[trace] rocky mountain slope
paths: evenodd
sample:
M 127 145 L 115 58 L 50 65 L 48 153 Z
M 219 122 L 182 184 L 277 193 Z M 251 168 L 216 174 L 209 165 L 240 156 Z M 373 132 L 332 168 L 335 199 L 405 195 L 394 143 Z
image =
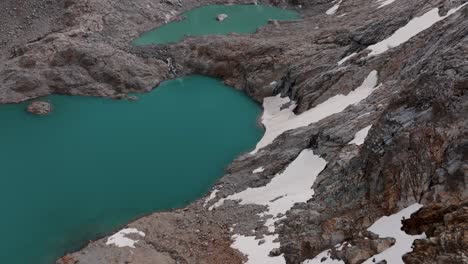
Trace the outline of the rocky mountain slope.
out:
M 133 1 L 91 0 L 34 1 L 21 1 L 26 7 L 20 11 L 14 9 L 16 1 L 8 1 L 0 19 L 1 27 L 0 103 L 13 103 L 52 93 L 119 97 L 129 92 L 146 92 L 163 80 L 190 73 L 200 73 L 219 77 L 264 105 L 263 122 L 267 131 L 259 150 L 242 155 L 233 162 L 210 194 L 182 209 L 155 213 L 128 225 L 140 231 L 121 236 L 137 242 L 132 247 L 120 247 L 106 238 L 91 243 L 80 251 L 61 258 L 57 263 L 243 263 L 338 263 L 359 263 L 380 260 L 378 255 L 401 244 L 398 237 L 380 237 L 374 226 L 386 215 L 401 219 L 400 211 L 409 213 L 401 225 L 415 245 L 413 249 L 398 252 L 406 263 L 468 263 L 467 217 L 468 147 L 468 4 L 463 0 L 366 1 L 362 0 L 288 0 L 257 1 L 262 3 L 297 9 L 303 18 L 296 21 L 271 23 L 254 34 L 188 38 L 179 43 L 165 46 L 132 47 L 131 40 L 144 31 L 178 18 L 179 14 L 194 7 L 214 3 L 247 3 L 251 1 L 170 0 L 164 1 L 137 0 Z M 398 220 L 392 227 L 399 231 Z

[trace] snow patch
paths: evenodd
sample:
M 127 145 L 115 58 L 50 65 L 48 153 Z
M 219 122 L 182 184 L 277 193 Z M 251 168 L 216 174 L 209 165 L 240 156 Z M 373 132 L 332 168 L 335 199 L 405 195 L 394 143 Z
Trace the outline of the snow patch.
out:
M 260 173 L 264 171 L 264 167 L 260 167 L 256 169 L 251 172 L 255 174 L 257 173 Z
M 344 264 L 346 263 L 341 260 L 336 260 L 331 258 L 330 254 L 330 250 L 327 250 L 322 252 L 312 259 L 306 260 L 303 262 L 301 263 L 304 264 Z M 325 258 L 325 260 L 323 261 L 321 260 Z
M 339 7 L 342 2 L 342 0 L 338 0 L 335 5 L 326 11 L 327 16 L 328 15 L 332 15 L 336 13 L 339 8 Z
M 369 126 L 364 128 L 356 133 L 354 139 L 348 144 L 354 144 L 358 145 L 358 146 L 363 144 L 368 133 L 372 126 L 372 125 Z
M 234 242 L 231 247 L 238 250 L 248 257 L 246 264 L 285 264 L 286 262 L 283 255 L 272 257 L 269 256 L 270 251 L 275 248 L 279 248 L 280 244 L 279 242 L 272 242 L 279 237 L 276 235 L 264 236 L 263 240 L 266 242 L 260 245 L 259 244 L 260 240 L 256 240 L 254 236 L 233 235 Z
M 398 264 L 403 264 L 402 256 L 407 253 L 412 251 L 412 245 L 415 239 L 422 239 L 426 237 L 425 234 L 412 236 L 407 234 L 401 230 L 402 224 L 401 222 L 402 218 L 410 218 L 411 214 L 420 209 L 423 205 L 416 203 L 406 208 L 395 214 L 388 216 L 384 216 L 377 220 L 368 230 L 382 237 L 392 237 L 396 239 L 395 244 L 391 247 L 380 253 L 371 257 L 364 262 L 366 264 L 372 264 L 386 260 L 387 263 Z
M 411 20 L 404 26 L 394 32 L 391 36 L 384 40 L 368 47 L 371 51 L 368 56 L 378 55 L 385 52 L 391 48 L 398 46 L 404 43 L 419 33 L 429 28 L 437 22 L 442 20 L 446 18 L 460 9 L 468 3 L 465 3 L 456 8 L 450 9 L 445 16 L 439 16 L 439 9 L 435 8 L 427 12 L 420 17 L 416 17 Z
M 311 124 L 319 121 L 327 117 L 340 112 L 350 105 L 356 104 L 370 95 L 373 91 L 377 84 L 378 78 L 378 74 L 375 70 L 370 72 L 367 77 L 360 86 L 346 95 L 340 94 L 334 96 L 313 108 L 306 111 L 297 116 L 293 111 L 297 105 L 287 97 L 283 98 L 279 95 L 271 97 L 264 98 L 263 104 L 264 112 L 262 118 L 262 122 L 266 129 L 264 136 L 257 145 L 255 150 L 250 153 L 254 154 L 260 149 L 270 144 L 277 137 L 286 131 Z
M 284 172 L 278 174 L 265 186 L 254 188 L 249 188 L 239 193 L 230 196 L 217 202 L 214 207 L 222 205 L 225 199 L 234 200 L 240 200 L 240 204 L 256 204 L 268 206 L 268 211 L 263 214 L 271 214 L 275 217 L 279 214 L 285 214 L 296 202 L 305 202 L 313 196 L 314 190 L 311 188 L 320 172 L 325 168 L 326 161 L 313 153 L 311 149 L 307 149 L 302 151 L 296 159 L 287 166 Z
M 214 199 L 215 197 L 216 199 L 216 195 L 219 191 L 219 189 L 215 189 L 215 190 L 211 192 L 210 196 L 207 198 L 206 199 L 203 206 L 206 207 L 210 201 Z
M 354 53 L 352 53 L 349 55 L 345 57 L 339 61 L 338 60 L 338 65 L 341 65 L 348 60 L 357 54 L 355 51 Z
M 123 247 L 128 247 L 135 248 L 134 244 L 138 242 L 140 240 L 133 240 L 125 236 L 131 234 L 136 234 L 142 237 L 145 237 L 145 233 L 139 231 L 135 228 L 127 228 L 121 230 L 107 239 L 106 245 L 111 245 L 113 244 L 118 247 L 122 248 Z

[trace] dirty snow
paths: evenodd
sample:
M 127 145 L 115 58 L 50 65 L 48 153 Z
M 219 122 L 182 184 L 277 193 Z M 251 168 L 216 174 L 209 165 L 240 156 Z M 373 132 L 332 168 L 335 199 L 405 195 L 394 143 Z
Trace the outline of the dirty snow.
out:
M 348 144 L 354 144 L 358 145 L 358 146 L 363 144 L 368 133 L 372 126 L 372 125 L 369 126 L 364 128 L 356 133 L 354 139 Z
M 338 10 L 340 5 L 342 1 L 343 0 L 338 0 L 335 5 L 326 11 L 327 16 L 328 15 L 332 15 L 335 14 L 337 10 Z
M 214 199 L 215 197 L 216 199 L 216 195 L 219 191 L 219 189 L 214 189 L 216 190 L 213 190 L 208 198 L 206 198 L 206 199 L 203 206 L 206 207 L 210 201 Z
M 301 263 L 306 264 L 344 264 L 346 263 L 341 260 L 336 260 L 331 258 L 330 255 L 330 250 L 327 250 L 322 252 L 312 259 L 306 260 L 303 262 Z M 323 262 L 322 261 L 323 258 L 326 258 Z
M 251 172 L 255 174 L 257 173 L 260 173 L 264 171 L 264 167 L 260 167 L 256 169 Z
M 140 240 L 133 240 L 125 236 L 131 234 L 136 234 L 142 237 L 145 237 L 145 233 L 139 231 L 135 228 L 127 228 L 121 230 L 107 239 L 106 245 L 111 245 L 113 244 L 118 247 L 128 247 L 135 248 L 134 244 L 138 242 Z
M 439 9 L 435 8 L 427 12 L 419 17 L 415 17 L 404 26 L 393 33 L 391 36 L 384 40 L 368 47 L 371 51 L 367 56 L 377 55 L 383 53 L 388 50 L 392 48 L 400 45 L 404 43 L 414 36 L 423 31 L 431 27 L 433 24 L 446 18 L 460 9 L 468 3 L 466 3 L 456 8 L 449 10 L 445 16 L 439 16 Z
M 368 230 L 382 237 L 392 237 L 396 239 L 396 241 L 394 245 L 381 253 L 373 256 L 364 262 L 366 264 L 373 264 L 385 260 L 389 263 L 396 264 L 403 264 L 402 256 L 407 253 L 412 251 L 413 240 L 425 238 L 425 234 L 412 236 L 407 234 L 401 230 L 402 224 L 401 222 L 402 218 L 410 218 L 411 214 L 420 209 L 423 205 L 416 203 L 406 208 L 395 214 L 388 216 L 384 216 L 377 220 Z
M 318 175 L 325 167 L 326 161 L 313 153 L 311 149 L 307 149 L 302 151 L 299 155 L 283 172 L 278 174 L 272 179 L 270 183 L 265 186 L 254 188 L 249 188 L 242 192 L 231 195 L 226 198 L 219 201 L 214 205 L 216 207 L 222 205 L 225 199 L 234 200 L 240 200 L 240 204 L 256 204 L 268 206 L 268 211 L 264 214 L 269 214 L 275 217 L 279 214 L 285 214 L 296 202 L 305 202 L 313 196 L 314 192 L 312 187 Z
M 370 72 L 367 77 L 360 86 L 346 95 L 340 94 L 334 96 L 313 108 L 297 116 L 293 111 L 297 105 L 287 97 L 283 98 L 279 95 L 265 98 L 263 102 L 264 112 L 262 118 L 262 122 L 266 129 L 264 136 L 257 145 L 255 150 L 250 153 L 254 154 L 260 149 L 270 144 L 277 137 L 286 131 L 311 124 L 319 121 L 329 116 L 342 111 L 350 105 L 356 104 L 370 95 L 373 91 L 377 84 L 378 78 L 378 74 L 375 70 Z M 288 107 L 281 107 L 289 103 Z
M 278 256 L 274 257 L 270 257 L 269 254 L 272 249 L 281 247 L 279 242 L 272 242 L 279 237 L 276 235 L 264 236 L 265 243 L 259 245 L 260 240 L 256 240 L 255 236 L 251 236 L 233 235 L 234 242 L 231 247 L 238 250 L 248 257 L 246 264 L 285 264 L 286 262 L 283 255 Z

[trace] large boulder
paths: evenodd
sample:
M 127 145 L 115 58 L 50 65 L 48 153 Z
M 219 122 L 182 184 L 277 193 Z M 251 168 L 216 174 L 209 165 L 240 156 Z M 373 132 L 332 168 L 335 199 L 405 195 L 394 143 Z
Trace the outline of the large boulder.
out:
M 31 103 L 30 103 L 27 108 L 27 112 L 37 115 L 45 115 L 49 114 L 52 110 L 52 106 L 49 102 L 43 101 L 35 101 Z
M 221 14 L 217 15 L 216 20 L 221 22 L 222 21 L 226 19 L 227 17 L 228 19 L 228 15 L 223 13 L 224 14 Z

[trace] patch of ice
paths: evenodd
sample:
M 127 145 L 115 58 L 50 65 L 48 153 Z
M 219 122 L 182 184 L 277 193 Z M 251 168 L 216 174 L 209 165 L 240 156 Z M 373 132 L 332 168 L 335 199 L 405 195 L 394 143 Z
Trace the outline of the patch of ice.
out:
M 219 191 L 220 190 L 217 189 L 213 190 L 208 198 L 206 198 L 206 199 L 203 206 L 206 207 L 210 201 L 214 199 L 215 197 L 216 199 L 216 195 Z
M 279 237 L 276 235 L 264 236 L 265 243 L 259 245 L 259 240 L 255 240 L 255 236 L 251 236 L 233 235 L 234 243 L 230 246 L 238 250 L 248 257 L 246 264 L 285 264 L 286 262 L 283 255 L 272 257 L 269 256 L 270 251 L 275 248 L 279 248 L 280 244 L 279 242 L 272 242 Z
M 264 214 L 269 214 L 275 217 L 280 213 L 285 214 L 296 202 L 305 202 L 313 196 L 314 190 L 311 188 L 320 172 L 325 168 L 326 161 L 313 153 L 311 149 L 307 149 L 302 151 L 296 159 L 287 166 L 284 172 L 278 174 L 265 186 L 254 188 L 249 188 L 239 193 L 231 195 L 217 202 L 215 206 L 219 206 L 223 204 L 225 199 L 234 200 L 240 200 L 240 204 L 256 204 L 268 206 L 268 211 Z
M 312 259 L 306 260 L 303 262 L 301 263 L 304 264 L 344 264 L 346 263 L 341 260 L 336 260 L 331 258 L 330 254 L 330 250 L 327 250 L 322 252 Z M 323 261 L 321 260 L 325 258 L 327 258 Z
M 372 125 L 369 126 L 362 129 L 356 133 L 354 139 L 348 144 L 354 144 L 358 145 L 358 146 L 363 144 L 368 133 L 372 126 Z
M 407 24 L 396 31 L 388 38 L 368 47 L 371 52 L 367 55 L 370 56 L 377 55 L 383 53 L 392 47 L 398 46 L 404 43 L 419 33 L 431 27 L 433 24 L 446 18 L 460 9 L 464 6 L 468 4 L 468 3 L 463 4 L 456 8 L 450 9 L 445 16 L 439 16 L 439 9 L 435 8 L 427 12 L 420 17 L 416 17 L 409 21 Z
M 379 4 L 378 9 L 379 9 L 394 2 L 396 0 L 378 0 L 377 3 Z
M 342 0 L 338 0 L 335 5 L 326 11 L 327 16 L 328 15 L 332 15 L 336 13 L 339 8 L 340 4 L 341 4 Z
M 251 172 L 255 174 L 257 173 L 260 173 L 264 171 L 264 167 L 260 167 L 256 169 Z
M 388 216 L 384 216 L 377 220 L 368 230 L 382 237 L 393 237 L 396 241 L 393 246 L 378 254 L 371 257 L 364 262 L 366 264 L 372 264 L 384 260 L 388 263 L 397 264 L 403 264 L 402 256 L 407 253 L 412 251 L 413 240 L 425 238 L 425 234 L 412 236 L 407 234 L 401 230 L 402 224 L 401 222 L 402 218 L 409 218 L 411 214 L 420 209 L 423 205 L 416 203 L 406 208 L 395 214 Z
M 121 230 L 107 239 L 106 245 L 111 245 L 113 244 L 118 247 L 128 247 L 135 248 L 134 244 L 138 242 L 140 240 L 133 240 L 125 236 L 131 234 L 136 234 L 142 237 L 145 237 L 145 233 L 139 231 L 135 228 L 127 228 Z
M 280 95 L 265 98 L 263 102 L 264 112 L 262 118 L 262 122 L 265 126 L 266 130 L 264 135 L 257 145 L 255 150 L 250 153 L 255 154 L 259 149 L 264 147 L 271 143 L 277 137 L 286 131 L 311 124 L 319 121 L 327 117 L 340 112 L 350 105 L 356 104 L 370 95 L 373 91 L 377 84 L 378 78 L 378 71 L 372 70 L 360 86 L 346 95 L 340 94 L 334 96 L 313 108 L 306 111 L 297 116 L 293 111 L 296 106 L 295 102 L 291 102 L 289 98 L 281 98 Z M 288 107 L 284 107 L 287 103 L 291 104 Z

